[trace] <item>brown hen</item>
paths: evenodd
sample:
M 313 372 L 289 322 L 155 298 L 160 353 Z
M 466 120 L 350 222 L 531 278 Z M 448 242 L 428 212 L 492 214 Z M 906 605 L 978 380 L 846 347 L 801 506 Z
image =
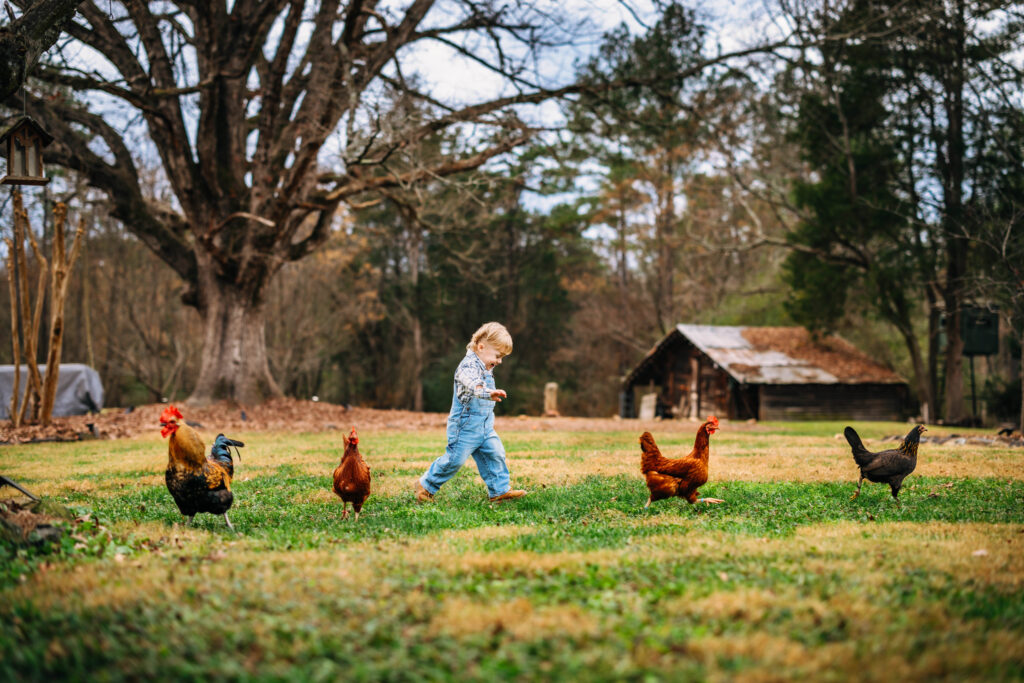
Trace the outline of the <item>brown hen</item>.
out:
M 355 521 L 357 521 L 363 504 L 370 494 L 370 469 L 362 458 L 358 448 L 358 439 L 356 431 L 353 426 L 349 437 L 344 438 L 345 449 L 339 465 L 335 470 L 333 476 L 333 491 L 343 500 L 343 520 L 348 517 L 347 503 L 351 503 L 355 514 Z
M 697 502 L 712 503 L 723 503 L 722 499 L 697 497 L 697 489 L 707 482 L 708 476 L 709 445 L 710 435 L 719 429 L 717 417 L 711 416 L 698 428 L 693 449 L 686 457 L 675 459 L 667 458 L 662 455 L 650 433 L 645 431 L 639 439 L 642 451 L 641 462 L 641 470 L 645 477 L 650 494 L 645 509 L 654 501 L 677 496 L 685 499 L 692 504 Z

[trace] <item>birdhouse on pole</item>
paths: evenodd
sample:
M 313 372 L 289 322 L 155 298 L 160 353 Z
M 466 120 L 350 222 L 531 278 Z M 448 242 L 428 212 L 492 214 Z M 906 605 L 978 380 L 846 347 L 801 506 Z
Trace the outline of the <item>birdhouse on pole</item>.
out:
M 42 151 L 54 138 L 29 116 L 20 116 L 0 136 L 0 148 L 6 152 L 7 164 L 7 174 L 0 180 L 0 184 L 19 185 L 45 185 L 51 180 L 44 175 Z

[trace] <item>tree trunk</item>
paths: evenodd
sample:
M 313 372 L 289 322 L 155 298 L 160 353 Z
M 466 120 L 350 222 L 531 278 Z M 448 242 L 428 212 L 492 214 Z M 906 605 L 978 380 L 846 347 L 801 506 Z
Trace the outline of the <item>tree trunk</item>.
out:
M 424 408 L 423 379 L 422 379 L 424 360 L 424 355 L 422 339 L 422 327 L 418 312 L 413 314 L 413 328 L 412 332 L 413 344 L 413 375 L 414 379 L 413 392 L 413 411 L 422 412 Z
M 938 295 L 930 285 L 927 292 L 928 308 L 928 354 L 927 358 L 928 370 L 929 404 L 931 408 L 930 420 L 934 421 L 938 416 L 938 360 L 940 352 L 939 347 L 941 313 L 938 304 Z
M 18 405 L 20 394 L 20 337 L 18 331 L 18 302 L 17 279 L 18 274 L 13 241 L 5 238 L 4 242 L 7 247 L 7 271 L 10 295 L 12 346 L 13 380 L 12 392 L 9 407 L 9 414 L 13 429 L 17 429 L 20 425 Z
M 664 335 L 679 322 L 675 319 L 674 300 L 674 285 L 675 255 L 673 230 L 675 221 L 674 192 L 672 170 L 670 164 L 664 164 L 661 176 L 656 178 L 657 213 L 655 217 L 656 247 L 656 257 L 657 261 L 654 286 L 655 298 L 655 310 L 659 332 Z
M 960 332 L 964 285 L 967 269 L 968 242 L 963 236 L 963 203 L 964 159 L 963 104 L 965 40 L 964 2 L 958 2 L 955 6 L 954 24 L 952 38 L 953 55 L 946 87 L 947 157 L 943 180 L 944 224 L 947 242 L 946 284 L 944 293 L 946 312 L 946 331 L 948 343 L 946 353 L 945 418 L 948 423 L 958 423 L 964 420 L 962 359 L 963 343 Z
M 960 331 L 962 311 L 960 309 L 961 299 L 959 295 L 959 285 L 956 285 L 956 290 L 946 295 L 946 319 L 945 329 L 947 341 L 945 356 L 945 386 L 944 417 L 947 424 L 957 424 L 965 419 L 964 404 L 963 367 L 963 342 Z
M 910 354 L 915 378 L 916 392 L 919 400 L 922 405 L 922 413 L 923 419 L 926 423 L 932 417 L 931 398 L 926 368 L 918 340 L 914 333 L 912 327 L 909 323 L 905 326 L 899 326 L 899 330 L 904 339 Z
M 282 396 L 282 392 L 270 373 L 265 340 L 265 307 L 264 292 L 271 275 L 267 272 L 261 277 L 253 277 L 240 284 L 226 282 L 215 275 L 212 262 L 200 266 L 199 311 L 204 329 L 202 353 L 198 383 L 187 402 L 192 405 L 204 405 L 215 401 L 226 400 L 241 404 L 258 404 L 269 398 Z
M 79 253 L 85 229 L 83 219 L 79 221 L 70 253 L 66 253 L 64 231 L 67 212 L 67 206 L 59 202 L 55 208 L 56 219 L 52 252 L 51 311 L 51 328 L 48 349 L 47 369 L 42 392 L 42 404 L 40 418 L 43 425 L 49 425 L 51 421 L 59 377 L 65 321 L 64 310 L 70 276 Z

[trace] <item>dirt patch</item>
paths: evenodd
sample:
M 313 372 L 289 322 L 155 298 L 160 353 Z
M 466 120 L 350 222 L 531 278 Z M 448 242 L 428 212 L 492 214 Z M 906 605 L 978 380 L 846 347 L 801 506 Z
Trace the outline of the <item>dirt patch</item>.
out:
M 528 599 L 520 598 L 506 602 L 482 604 L 459 598 L 447 600 L 430 624 L 430 631 L 435 635 L 442 634 L 455 637 L 506 634 L 517 640 L 533 640 L 556 636 L 566 636 L 573 638 L 594 635 L 598 630 L 598 620 L 576 605 L 535 607 Z
M 178 405 L 187 422 L 198 428 L 226 433 L 248 431 L 285 431 L 297 433 L 348 430 L 353 426 L 368 430 L 392 429 L 405 431 L 444 430 L 448 413 L 431 413 L 402 410 L 380 410 L 281 397 L 257 406 L 243 406 L 227 403 L 219 403 L 201 407 Z M 0 445 L 52 441 L 78 441 L 88 439 L 117 439 L 160 434 L 159 417 L 167 404 L 149 404 L 130 409 L 106 409 L 99 414 L 55 418 L 50 426 L 26 425 L 16 430 L 12 429 L 9 421 L 0 423 Z M 694 432 L 697 424 L 686 421 L 645 421 L 611 418 L 533 417 L 522 415 L 498 417 L 498 430 L 521 431 L 601 431 L 657 429 L 661 432 Z
M 420 429 L 439 425 L 443 417 L 437 414 L 352 408 L 328 403 L 283 398 L 269 401 L 258 406 L 243 406 L 227 403 L 219 403 L 201 407 L 179 406 L 187 422 L 198 428 L 227 432 L 252 431 L 271 431 L 314 432 L 333 430 L 347 430 L 356 424 L 364 428 L 390 427 L 408 429 Z M 55 418 L 51 426 L 27 425 L 15 430 L 7 422 L 0 425 L 0 443 L 8 444 L 47 441 L 71 441 L 91 438 L 110 439 L 128 438 L 148 434 L 158 434 L 160 430 L 159 418 L 166 404 L 149 404 L 130 409 L 108 409 L 99 414 Z

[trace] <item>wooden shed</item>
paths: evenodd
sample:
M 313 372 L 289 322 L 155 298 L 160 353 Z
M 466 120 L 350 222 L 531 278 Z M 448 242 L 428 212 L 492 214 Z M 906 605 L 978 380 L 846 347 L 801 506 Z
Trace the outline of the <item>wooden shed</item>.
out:
M 703 417 L 710 414 L 733 419 L 786 420 L 810 419 L 901 420 L 906 412 L 909 393 L 906 381 L 844 340 L 832 335 L 816 341 L 803 327 L 759 327 L 679 325 L 660 341 L 625 379 L 620 397 L 620 416 L 637 417 L 641 394 L 657 393 L 657 414 L 666 417 Z

